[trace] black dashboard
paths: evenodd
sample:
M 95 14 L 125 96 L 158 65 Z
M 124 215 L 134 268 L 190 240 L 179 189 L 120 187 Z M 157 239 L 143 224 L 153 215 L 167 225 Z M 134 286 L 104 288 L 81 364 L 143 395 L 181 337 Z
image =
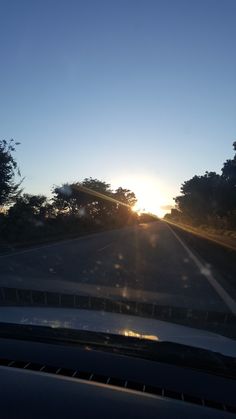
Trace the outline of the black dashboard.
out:
M 96 416 L 118 418 L 177 418 L 222 418 L 233 417 L 236 412 L 235 403 L 235 380 L 216 375 L 164 363 L 154 362 L 149 360 L 91 349 L 86 346 L 82 348 L 72 344 L 55 344 L 0 338 L 0 384 L 1 418 L 45 418 L 54 417 L 63 418 L 74 415 L 84 418 L 91 418 Z

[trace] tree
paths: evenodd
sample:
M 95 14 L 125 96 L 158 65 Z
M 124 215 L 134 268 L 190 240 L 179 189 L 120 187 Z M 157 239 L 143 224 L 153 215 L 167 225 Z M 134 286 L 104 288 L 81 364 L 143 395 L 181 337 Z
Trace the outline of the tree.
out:
M 23 195 L 17 197 L 14 205 L 10 207 L 8 213 L 8 217 L 12 220 L 20 219 L 24 223 L 34 222 L 36 220 L 41 220 L 45 218 L 48 203 L 46 197 L 42 195 L 23 194 Z
M 59 187 L 57 186 L 53 188 L 53 205 L 55 210 L 58 214 L 83 218 L 97 224 L 103 225 L 114 224 L 124 224 L 134 214 L 132 211 L 132 207 L 136 202 L 135 194 L 131 191 L 120 187 L 112 192 L 110 184 L 90 177 L 91 178 L 86 178 L 81 182 L 77 182 L 70 184 L 66 183 Z
M 128 189 L 125 189 L 121 187 L 120 187 L 118 188 L 117 188 L 114 194 L 115 199 L 117 199 L 117 201 L 121 202 L 131 207 L 132 207 L 137 203 L 137 199 L 134 193 Z
M 176 197 L 175 201 L 177 205 L 177 209 L 185 216 L 193 220 L 197 224 L 205 222 L 208 216 L 217 215 L 221 215 L 222 205 L 221 191 L 223 188 L 223 182 L 221 176 L 213 172 L 207 172 L 202 176 L 195 176 L 189 180 L 184 182 L 181 187 L 181 191 L 182 195 Z
M 2 140 L 0 142 L 0 206 L 3 206 L 9 204 L 14 201 L 14 200 L 19 194 L 21 192 L 20 187 L 22 180 L 17 183 L 16 180 L 16 176 L 20 177 L 20 173 L 19 168 L 15 159 L 13 156 L 15 149 L 15 147 L 19 144 L 12 139 L 10 141 Z
M 70 184 L 66 183 L 59 187 L 57 186 L 53 188 L 53 204 L 58 213 L 62 213 L 66 215 L 75 215 L 79 216 L 83 214 L 92 218 L 98 217 L 100 213 L 106 211 L 106 200 L 110 198 L 112 193 L 110 189 L 110 185 L 97 179 L 90 178 L 86 178 L 81 182 L 77 182 Z
M 60 186 L 54 186 L 52 191 L 54 196 L 53 195 L 52 204 L 56 213 L 60 215 L 65 214 L 63 215 L 67 215 L 76 214 L 77 213 L 80 207 L 79 201 L 78 184 L 76 183 L 71 184 L 67 183 L 64 184 Z
M 129 224 L 132 222 L 137 220 L 137 213 L 135 213 L 132 209 L 136 203 L 137 201 L 136 197 L 134 193 L 128 189 L 127 189 L 120 187 L 115 190 L 114 195 L 115 201 L 116 199 L 116 204 L 114 208 L 114 212 L 113 212 L 117 221 L 118 225 L 122 225 Z
M 231 216 L 232 211 L 235 211 L 236 207 L 236 153 L 233 158 L 234 159 L 228 159 L 224 164 L 222 170 L 222 178 L 225 182 L 224 195 L 223 194 L 225 208 Z M 236 140 L 233 144 L 233 147 L 236 152 Z
M 233 159 L 228 159 L 224 164 L 222 170 L 222 177 L 226 180 L 228 184 L 234 188 L 236 188 L 236 154 L 235 154 Z M 233 144 L 233 147 L 236 152 L 236 140 Z
M 24 194 L 17 197 L 14 204 L 9 208 L 7 214 L 5 218 L 5 225 L 3 229 L 3 235 L 7 241 L 26 241 L 30 239 L 39 237 L 45 235 L 47 218 L 46 217 L 46 212 L 48 204 L 46 196 L 40 195 Z
M 110 184 L 90 177 L 91 178 L 85 178 L 79 186 L 80 191 L 81 203 L 84 210 L 85 208 L 85 213 L 94 220 L 99 223 L 106 223 L 111 214 L 113 210 L 114 205 L 113 200 L 113 195 Z
M 176 197 L 175 200 L 177 208 L 180 212 L 180 219 L 184 221 L 191 222 L 198 224 L 207 224 L 211 223 L 215 226 L 234 226 L 236 223 L 235 213 L 236 207 L 236 153 L 233 158 L 226 161 L 223 166 L 221 175 L 214 172 L 207 172 L 202 176 L 195 176 L 182 184 L 181 189 L 182 194 Z M 234 149 L 236 152 L 236 141 L 232 144 Z M 169 218 L 173 219 L 172 213 Z

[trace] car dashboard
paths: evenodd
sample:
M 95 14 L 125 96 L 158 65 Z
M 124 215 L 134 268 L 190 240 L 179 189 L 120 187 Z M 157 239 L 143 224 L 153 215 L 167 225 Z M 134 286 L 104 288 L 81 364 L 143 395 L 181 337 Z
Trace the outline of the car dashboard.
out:
M 124 417 L 135 418 L 174 418 L 178 417 L 185 418 L 227 418 L 236 413 L 235 402 L 235 380 L 216 375 L 168 364 L 135 357 L 95 350 L 88 346 L 80 347 L 74 344 L 58 343 L 53 344 L 49 343 L 0 338 L 0 371 L 1 391 L 0 396 L 2 417 L 17 418 L 43 418 L 52 417 L 64 418 L 70 415 L 78 414 L 85 418 L 91 418 L 96 416 L 118 418 Z

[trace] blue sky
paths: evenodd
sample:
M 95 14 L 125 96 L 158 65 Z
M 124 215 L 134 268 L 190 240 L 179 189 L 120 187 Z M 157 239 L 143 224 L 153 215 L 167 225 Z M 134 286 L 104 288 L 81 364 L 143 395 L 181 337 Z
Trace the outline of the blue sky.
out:
M 48 194 L 53 184 L 78 180 L 91 176 L 109 181 L 114 186 L 132 187 L 139 196 L 140 205 L 144 205 L 140 195 L 149 186 L 149 194 L 159 196 L 156 205 L 170 204 L 172 197 L 178 194 L 181 183 L 196 174 L 200 174 L 207 170 L 220 171 L 223 162 L 233 155 L 232 144 L 236 134 L 236 0 L 84 0 L 34 0 L 0 0 L 0 138 L 14 138 L 22 143 L 16 153 L 24 177 L 25 191 Z

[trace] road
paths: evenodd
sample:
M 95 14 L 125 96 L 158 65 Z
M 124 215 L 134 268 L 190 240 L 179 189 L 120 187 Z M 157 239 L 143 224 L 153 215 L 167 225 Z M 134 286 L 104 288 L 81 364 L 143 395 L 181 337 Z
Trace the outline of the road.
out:
M 29 249 L 15 251 L 14 253 L 0 256 L 0 286 L 12 286 L 66 292 L 73 292 L 113 298 L 117 296 L 134 300 L 154 302 L 166 305 L 196 309 L 230 312 L 236 313 L 236 303 L 232 297 L 232 293 L 225 286 L 225 279 L 213 270 L 211 266 L 195 252 L 177 232 L 165 222 L 157 222 L 100 233 Z

